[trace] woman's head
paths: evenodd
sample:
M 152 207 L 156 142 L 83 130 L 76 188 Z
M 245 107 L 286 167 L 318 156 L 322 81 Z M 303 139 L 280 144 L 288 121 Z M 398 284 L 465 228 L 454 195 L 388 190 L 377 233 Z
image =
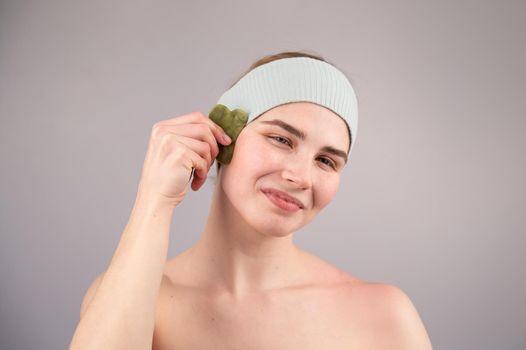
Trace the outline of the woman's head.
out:
M 292 102 L 277 103 L 260 114 L 255 112 L 257 103 L 250 105 L 253 116 L 237 137 L 232 158 L 228 165 L 217 164 L 216 190 L 244 220 L 259 231 L 276 236 L 284 236 L 301 228 L 311 221 L 325 206 L 331 202 L 338 190 L 342 172 L 346 164 L 354 137 L 346 121 L 338 114 L 324 105 L 305 100 L 292 98 Z M 280 208 L 266 192 L 270 189 L 284 192 L 301 202 L 301 208 L 292 212 Z M 287 52 L 271 56 L 267 56 L 254 63 L 250 68 L 234 85 L 255 68 L 280 59 L 294 57 L 307 57 L 326 62 L 320 57 L 301 53 Z M 302 87 L 289 85 L 286 79 L 282 81 L 288 92 Z M 319 91 L 336 91 L 333 86 L 338 86 L 339 81 Z M 244 87 L 238 87 L 238 91 L 245 91 Z M 235 98 L 232 105 L 239 104 Z M 331 95 L 330 100 L 338 100 Z M 315 85 L 314 90 L 322 85 Z
M 299 229 L 311 221 L 325 206 L 331 202 L 338 190 L 342 171 L 345 166 L 349 140 L 344 121 L 332 111 L 316 104 L 305 102 L 295 102 L 278 106 L 264 113 L 247 125 L 239 134 L 234 154 L 230 163 L 222 168 L 218 178 L 221 190 L 244 219 L 262 231 L 273 232 L 275 236 L 285 235 Z M 294 212 L 287 212 L 274 205 L 265 193 L 269 188 L 285 192 L 294 197 L 302 203 L 302 208 Z

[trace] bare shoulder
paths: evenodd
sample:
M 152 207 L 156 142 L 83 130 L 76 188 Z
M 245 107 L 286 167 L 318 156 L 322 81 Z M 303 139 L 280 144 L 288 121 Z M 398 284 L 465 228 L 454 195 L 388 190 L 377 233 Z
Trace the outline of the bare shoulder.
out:
M 432 345 L 424 325 L 413 303 L 407 294 L 400 288 L 394 285 L 385 283 L 378 283 L 362 281 L 354 285 L 354 288 L 349 288 L 349 297 L 356 301 L 360 302 L 364 309 L 363 311 L 368 313 L 367 326 L 374 334 L 382 334 L 382 337 L 376 337 L 382 343 L 376 345 L 380 348 L 399 349 L 432 350 Z
M 362 339 L 374 339 L 374 348 L 382 348 L 412 350 L 432 350 L 432 346 L 424 325 L 410 297 L 400 288 L 391 284 L 366 281 L 336 267 L 321 259 L 309 254 L 327 280 L 332 281 L 331 285 L 335 287 L 330 289 L 342 291 L 337 299 L 342 310 L 348 314 L 347 321 L 352 334 L 359 334 Z M 378 334 L 383 334 L 379 338 Z

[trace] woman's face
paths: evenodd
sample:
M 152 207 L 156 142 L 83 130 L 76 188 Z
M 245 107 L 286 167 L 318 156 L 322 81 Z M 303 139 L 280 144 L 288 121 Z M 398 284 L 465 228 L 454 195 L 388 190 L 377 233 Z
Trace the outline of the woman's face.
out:
M 310 102 L 293 102 L 276 107 L 262 114 L 258 118 L 247 124 L 237 138 L 234 154 L 229 165 L 221 167 L 220 184 L 228 198 L 246 222 L 260 232 L 277 237 L 291 234 L 307 224 L 333 199 L 339 187 L 340 177 L 346 162 L 346 151 L 349 147 L 349 138 L 345 123 L 338 115 L 326 108 Z M 264 192 L 268 187 L 285 192 L 301 201 L 304 207 L 296 211 L 287 211 L 275 204 Z M 304 140 L 291 131 L 279 126 L 279 122 L 288 124 L 304 134 Z M 341 151 L 345 157 L 342 157 L 323 149 L 325 145 Z

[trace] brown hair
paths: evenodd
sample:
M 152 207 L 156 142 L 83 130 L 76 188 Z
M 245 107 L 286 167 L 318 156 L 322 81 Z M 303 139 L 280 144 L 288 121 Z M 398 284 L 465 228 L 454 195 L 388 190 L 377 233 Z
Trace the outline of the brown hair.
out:
M 248 73 L 257 67 L 270 62 L 281 59 L 295 57 L 307 57 L 318 60 L 326 62 L 334 66 L 331 62 L 318 55 L 297 51 L 287 51 L 265 56 L 259 59 L 250 66 L 248 70 L 239 77 L 229 88 L 229 89 L 233 86 Z M 345 123 L 347 128 L 350 142 L 348 151 L 349 153 L 351 143 L 352 141 L 351 132 L 347 123 Z M 218 174 L 220 169 L 221 165 L 220 163 L 216 161 L 216 175 Z

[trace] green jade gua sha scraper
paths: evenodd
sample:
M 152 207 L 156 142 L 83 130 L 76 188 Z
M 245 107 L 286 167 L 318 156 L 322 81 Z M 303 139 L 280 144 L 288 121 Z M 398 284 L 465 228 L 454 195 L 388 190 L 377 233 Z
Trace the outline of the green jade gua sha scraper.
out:
M 248 119 L 248 113 L 240 108 L 231 111 L 223 104 L 216 104 L 209 114 L 209 118 L 221 127 L 228 135 L 232 141 L 229 145 L 226 146 L 219 144 L 219 152 L 216 158 L 219 163 L 224 164 L 229 164 L 232 158 L 236 141 L 238 136 L 247 123 Z

